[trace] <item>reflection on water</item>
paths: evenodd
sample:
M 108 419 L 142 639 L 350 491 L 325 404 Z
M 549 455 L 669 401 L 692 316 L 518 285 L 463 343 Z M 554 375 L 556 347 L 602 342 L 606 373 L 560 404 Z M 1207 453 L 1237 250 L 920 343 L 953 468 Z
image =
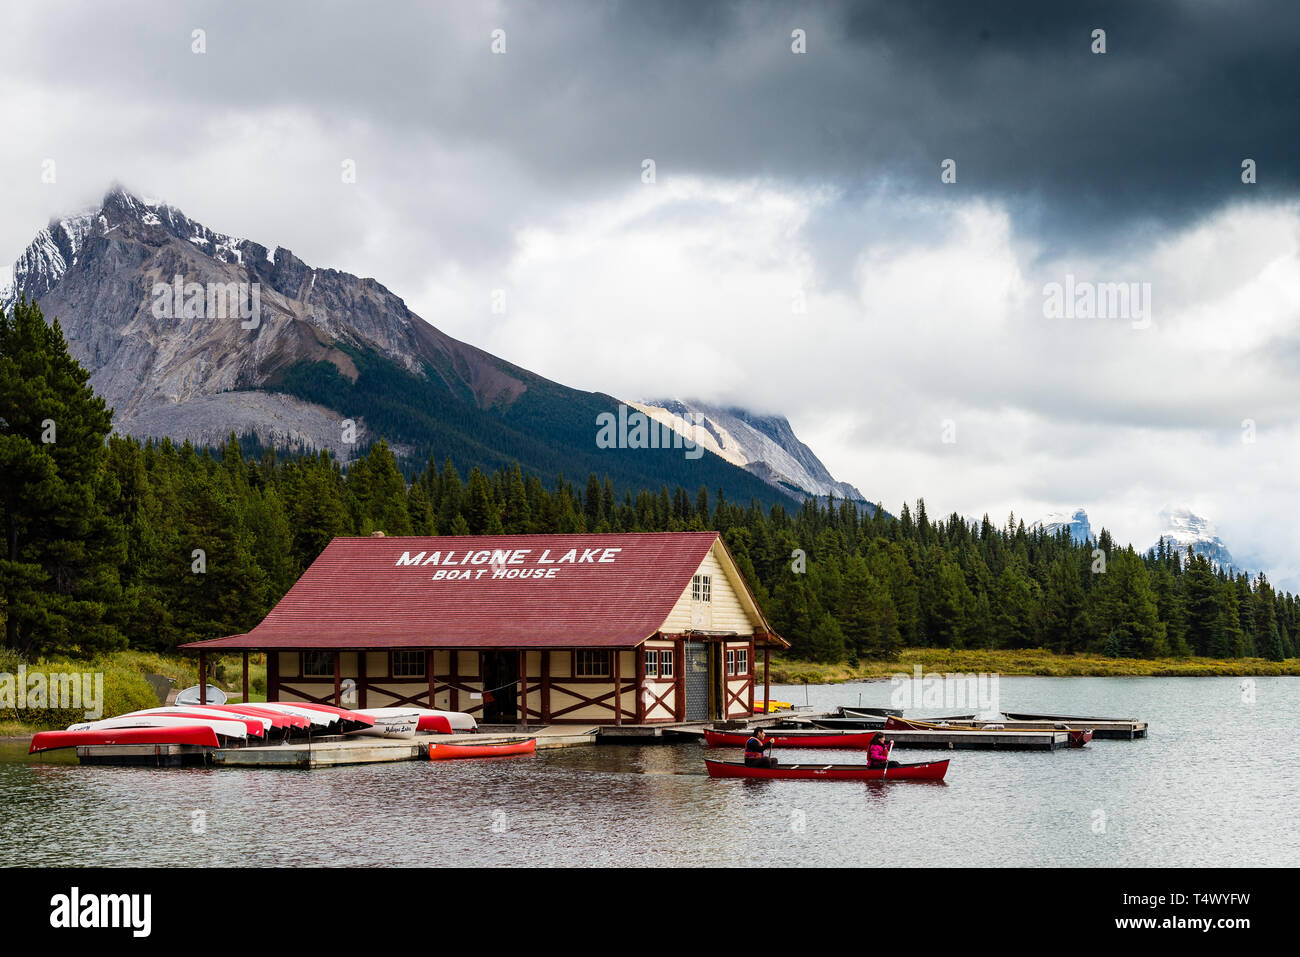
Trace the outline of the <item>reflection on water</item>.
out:
M 1153 725 L 1147 741 L 1096 741 L 1084 749 L 1050 753 L 906 751 L 904 761 L 952 759 L 946 784 L 711 780 L 703 774 L 704 749 L 697 745 L 577 748 L 493 761 L 422 762 L 315 770 L 97 768 L 29 760 L 0 746 L 0 838 L 14 864 L 381 865 L 1059 865 L 1300 865 L 1300 832 L 1292 818 L 1300 683 L 1294 678 L 1256 679 L 1254 704 L 1243 702 L 1238 679 L 1006 679 L 1001 684 L 1004 707 L 1141 717 Z M 808 688 L 812 704 L 888 704 L 887 683 Z M 783 749 L 783 760 L 828 760 L 828 752 Z M 804 688 L 779 687 L 773 696 L 803 703 Z M 843 753 L 832 760 L 863 760 Z

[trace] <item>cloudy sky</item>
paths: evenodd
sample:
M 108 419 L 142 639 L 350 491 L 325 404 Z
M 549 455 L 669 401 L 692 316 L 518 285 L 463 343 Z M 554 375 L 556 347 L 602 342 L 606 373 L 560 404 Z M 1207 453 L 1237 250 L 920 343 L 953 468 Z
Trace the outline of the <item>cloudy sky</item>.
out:
M 794 4 L 413 2 L 382 16 L 374 3 L 43 3 L 11 7 L 1 41 L 0 262 L 13 260 L 50 216 L 93 203 L 112 181 L 171 203 L 213 229 L 289 248 L 310 264 L 376 277 L 442 330 L 563 383 L 626 397 L 695 397 L 783 413 L 835 474 L 891 508 L 922 495 L 933 513 L 1036 516 L 1080 505 L 1123 540 L 1151 543 L 1164 505 L 1186 505 L 1214 520 L 1230 550 L 1293 589 L 1300 586 L 1300 129 L 1300 4 L 1243 0 Z M 1052 289 L 1074 290 L 1137 283 L 1128 310 L 1052 312 Z M 1245 159 L 1254 160 L 1256 183 L 1242 183 Z M 494 290 L 505 290 L 505 313 L 492 312 Z

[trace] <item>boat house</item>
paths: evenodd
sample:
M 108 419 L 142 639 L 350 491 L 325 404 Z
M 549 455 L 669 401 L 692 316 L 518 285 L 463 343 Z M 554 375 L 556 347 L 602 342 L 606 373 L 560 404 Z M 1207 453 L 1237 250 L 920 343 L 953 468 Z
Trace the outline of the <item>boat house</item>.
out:
M 468 712 L 484 723 L 650 724 L 741 717 L 753 713 L 757 655 L 788 644 L 772 632 L 725 544 L 717 532 L 404 537 L 335 538 L 265 619 L 248 633 L 188 644 L 183 649 L 199 654 L 202 674 L 209 654 L 243 653 L 246 696 L 249 652 L 266 652 L 268 700 L 309 701 L 356 707 L 418 706 Z

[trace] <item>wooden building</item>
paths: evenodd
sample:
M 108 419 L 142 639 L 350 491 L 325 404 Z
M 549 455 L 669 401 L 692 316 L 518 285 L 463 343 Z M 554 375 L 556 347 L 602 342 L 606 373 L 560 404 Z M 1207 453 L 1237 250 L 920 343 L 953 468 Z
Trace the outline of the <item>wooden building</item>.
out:
M 347 703 L 354 707 L 423 706 L 472 713 L 483 723 L 610 724 L 699 721 L 750 715 L 755 699 L 756 656 L 788 644 L 772 632 L 718 533 L 688 533 L 336 538 L 269 614 L 251 632 L 183 646 L 199 655 L 202 668 L 209 654 L 243 653 L 246 693 L 248 652 L 267 653 L 268 700 Z

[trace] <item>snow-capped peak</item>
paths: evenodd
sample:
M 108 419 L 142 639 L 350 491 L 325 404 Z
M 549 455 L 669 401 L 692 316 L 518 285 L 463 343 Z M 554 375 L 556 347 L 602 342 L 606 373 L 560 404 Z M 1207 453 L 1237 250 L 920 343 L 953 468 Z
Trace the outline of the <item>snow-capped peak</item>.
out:
M 1059 511 L 1050 512 L 1029 526 L 1030 530 L 1042 529 L 1049 534 L 1055 534 L 1066 528 L 1070 529 L 1071 536 L 1077 543 L 1089 540 L 1093 537 L 1088 515 L 1084 507 L 1080 506 L 1071 512 Z
M 1190 547 L 1197 554 L 1204 556 L 1219 566 L 1232 567 L 1234 563 L 1233 557 L 1219 536 L 1215 525 L 1211 520 L 1196 514 L 1189 508 L 1181 506 L 1166 506 L 1160 512 L 1161 536 L 1168 544 L 1175 545 L 1180 552 Z

